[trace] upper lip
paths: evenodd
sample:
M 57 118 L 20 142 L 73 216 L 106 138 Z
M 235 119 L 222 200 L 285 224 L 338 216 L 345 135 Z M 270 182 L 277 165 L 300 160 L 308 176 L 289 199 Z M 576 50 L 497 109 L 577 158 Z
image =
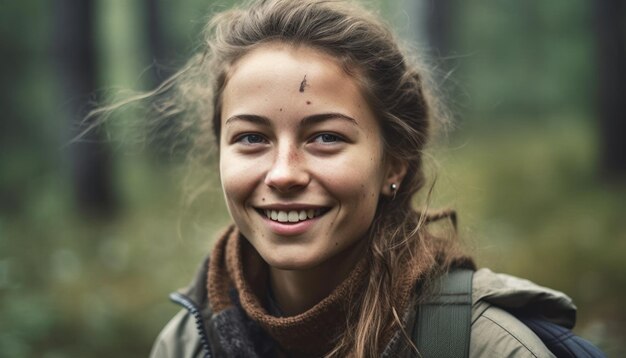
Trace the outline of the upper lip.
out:
M 256 206 L 254 208 L 265 210 L 280 210 L 284 211 L 295 210 L 300 210 L 319 209 L 328 208 L 328 206 L 320 205 L 305 204 L 293 203 L 276 203 L 274 204 L 267 204 Z

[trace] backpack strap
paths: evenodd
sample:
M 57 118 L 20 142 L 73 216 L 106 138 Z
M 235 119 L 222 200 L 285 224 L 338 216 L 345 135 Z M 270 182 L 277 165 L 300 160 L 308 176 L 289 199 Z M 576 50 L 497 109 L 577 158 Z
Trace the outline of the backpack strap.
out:
M 438 358 L 451 357 L 460 358 L 469 356 L 469 351 L 472 299 L 472 284 L 473 270 L 459 269 L 450 272 L 442 276 L 436 289 L 435 294 L 430 300 L 418 306 L 417 319 L 413 331 L 412 337 L 422 357 L 429 358 Z

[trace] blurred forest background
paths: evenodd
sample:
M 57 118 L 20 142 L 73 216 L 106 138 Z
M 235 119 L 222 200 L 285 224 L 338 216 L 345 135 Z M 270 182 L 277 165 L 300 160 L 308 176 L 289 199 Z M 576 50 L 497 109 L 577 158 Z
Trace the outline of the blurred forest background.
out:
M 210 189 L 188 203 L 182 190 L 187 174 L 180 155 L 167 153 L 171 137 L 165 134 L 143 144 L 125 140 L 140 131 L 145 120 L 130 111 L 112 120 L 107 132 L 95 131 L 77 143 L 69 144 L 83 116 L 98 103 L 105 103 L 117 89 L 147 90 L 157 85 L 182 65 L 200 42 L 199 33 L 210 13 L 232 6 L 227 0 L 65 0 L 43 1 L 3 1 L 0 7 L 0 144 L 0 357 L 146 357 L 157 333 L 179 308 L 167 301 L 168 292 L 187 283 L 210 248 L 213 235 L 229 221 L 215 174 L 204 182 Z M 458 209 L 461 234 L 475 250 L 480 265 L 527 278 L 570 294 L 579 306 L 577 332 L 597 344 L 611 356 L 626 356 L 626 226 L 622 216 L 626 206 L 626 166 L 624 101 L 626 92 L 626 3 L 621 0 L 516 1 L 406 0 L 399 1 L 369 0 L 419 54 L 430 58 L 455 118 L 455 128 L 433 149 L 429 168 L 438 173 L 434 204 Z

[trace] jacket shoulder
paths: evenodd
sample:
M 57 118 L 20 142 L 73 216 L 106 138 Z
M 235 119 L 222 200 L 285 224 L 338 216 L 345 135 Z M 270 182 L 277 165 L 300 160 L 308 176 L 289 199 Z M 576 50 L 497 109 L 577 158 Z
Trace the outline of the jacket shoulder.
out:
M 553 323 L 569 328 L 573 327 L 575 321 L 576 307 L 568 296 L 560 292 L 537 285 L 527 280 L 504 274 L 498 274 L 484 268 L 475 272 L 473 277 L 471 333 L 470 342 L 470 357 L 550 357 L 554 356 L 538 336 L 525 324 L 513 315 L 509 311 L 523 312 L 533 317 L 540 317 Z
M 471 327 L 470 348 L 470 357 L 531 357 L 535 358 L 554 357 L 554 356 L 535 333 L 523 323 L 506 311 L 502 309 L 487 303 L 483 303 L 478 305 L 477 309 L 481 311 L 479 315 L 473 319 Z
M 194 318 L 185 310 L 181 310 L 172 318 L 162 330 L 158 336 L 153 346 L 150 354 L 150 358 L 197 357 L 203 357 L 202 345 L 195 324 Z

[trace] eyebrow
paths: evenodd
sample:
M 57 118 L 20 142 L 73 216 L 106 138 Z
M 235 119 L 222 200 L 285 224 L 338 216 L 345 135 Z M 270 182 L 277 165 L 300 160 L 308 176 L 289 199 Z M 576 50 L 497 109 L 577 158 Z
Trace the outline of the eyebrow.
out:
M 232 123 L 232 122 L 241 121 L 249 122 L 254 124 L 258 124 L 264 126 L 269 127 L 271 126 L 270 121 L 267 117 L 257 115 L 245 114 L 239 114 L 228 118 L 225 122 L 225 126 L 226 126 Z
M 309 127 L 322 122 L 335 119 L 345 120 L 358 127 L 357 121 L 351 117 L 341 113 L 336 113 L 327 113 L 317 114 L 305 117 L 300 122 L 300 126 Z M 271 127 L 271 121 L 266 117 L 257 115 L 245 114 L 239 114 L 228 118 L 225 122 L 225 127 L 235 121 L 243 121 L 268 127 Z

